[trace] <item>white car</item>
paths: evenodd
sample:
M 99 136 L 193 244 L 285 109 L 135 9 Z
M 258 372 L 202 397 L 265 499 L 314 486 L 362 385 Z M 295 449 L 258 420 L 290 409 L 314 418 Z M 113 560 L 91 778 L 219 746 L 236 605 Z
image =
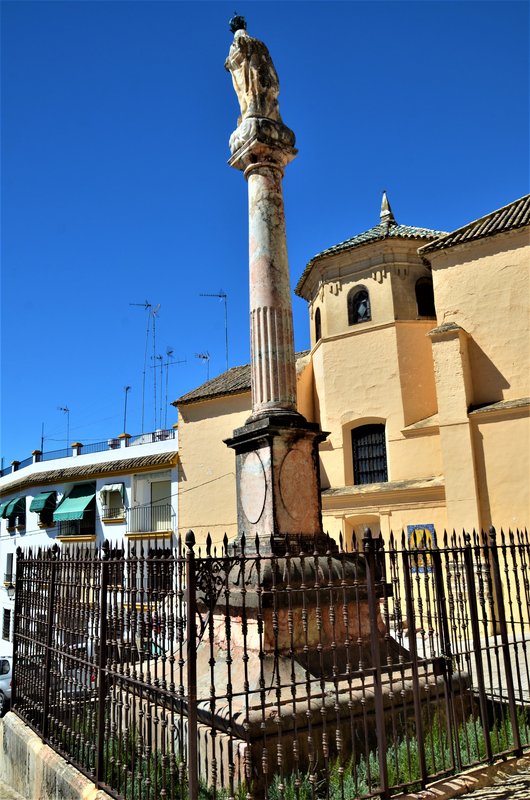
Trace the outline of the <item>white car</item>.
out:
M 12 656 L 0 656 L 0 716 L 4 715 L 8 708 L 11 700 L 12 665 Z

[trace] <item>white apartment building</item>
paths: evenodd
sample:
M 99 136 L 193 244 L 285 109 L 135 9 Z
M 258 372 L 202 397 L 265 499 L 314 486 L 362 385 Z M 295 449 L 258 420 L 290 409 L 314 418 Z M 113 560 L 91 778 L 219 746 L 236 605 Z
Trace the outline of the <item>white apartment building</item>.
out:
M 168 429 L 131 437 L 127 434 L 85 447 L 76 441 L 70 449 L 45 453 L 35 450 L 31 457 L 21 462 L 16 461 L 0 475 L 0 570 L 3 578 L 0 582 L 0 653 L 10 653 L 13 634 L 15 581 L 17 547 L 37 549 L 55 544 L 93 543 L 95 548 L 107 539 L 112 548 L 126 549 L 128 540 L 140 540 L 146 552 L 151 547 L 170 547 L 173 543 L 178 524 L 177 483 L 178 442 L 176 429 Z

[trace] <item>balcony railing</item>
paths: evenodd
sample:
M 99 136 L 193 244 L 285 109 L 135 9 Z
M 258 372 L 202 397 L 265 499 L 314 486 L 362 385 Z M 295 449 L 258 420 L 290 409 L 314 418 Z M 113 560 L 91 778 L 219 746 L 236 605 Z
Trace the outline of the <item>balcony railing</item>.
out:
M 127 533 L 152 533 L 174 530 L 174 526 L 175 514 L 170 504 L 165 504 L 161 505 L 152 505 L 136 507 L 128 509 L 127 514 Z
M 176 430 L 172 428 L 170 429 L 162 429 L 151 432 L 139 434 L 131 437 L 128 445 L 129 447 L 166 441 L 176 439 Z M 88 454 L 112 450 L 119 449 L 121 440 L 118 438 L 112 438 L 99 442 L 83 445 L 79 454 Z M 57 459 L 68 458 L 72 456 L 72 447 L 44 452 L 39 456 L 39 460 L 43 462 Z M 33 463 L 33 455 L 19 462 L 17 469 L 18 470 Z M 8 466 L 0 470 L 0 478 L 12 473 L 12 467 Z
M 124 518 L 125 514 L 125 509 L 123 505 L 114 507 L 108 506 L 102 506 L 101 513 L 101 518 L 107 520 L 116 519 L 120 519 Z

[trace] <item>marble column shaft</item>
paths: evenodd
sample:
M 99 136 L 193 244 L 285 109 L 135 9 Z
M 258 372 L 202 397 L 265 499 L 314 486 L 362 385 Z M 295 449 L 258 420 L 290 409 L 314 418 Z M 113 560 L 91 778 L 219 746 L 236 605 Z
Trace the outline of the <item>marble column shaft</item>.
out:
M 283 167 L 281 163 L 260 161 L 247 167 L 244 172 L 248 182 L 249 208 L 249 263 L 252 384 L 252 410 L 254 418 L 276 412 L 296 412 L 296 374 L 288 260 L 282 187 Z

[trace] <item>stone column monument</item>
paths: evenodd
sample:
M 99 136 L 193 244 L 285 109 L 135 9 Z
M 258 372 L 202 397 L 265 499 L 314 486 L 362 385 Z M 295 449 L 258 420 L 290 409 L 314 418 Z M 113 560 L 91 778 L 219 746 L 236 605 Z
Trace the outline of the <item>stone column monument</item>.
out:
M 278 106 L 279 81 L 267 47 L 247 33 L 244 17 L 235 16 L 230 23 L 234 38 L 224 67 L 231 73 L 241 112 L 237 127 L 230 137 L 230 166 L 243 172 L 248 184 L 249 206 L 249 254 L 252 414 L 243 427 L 235 430 L 232 438 L 225 442 L 236 451 L 238 522 L 239 536 L 245 534 L 248 543 L 253 542 L 257 534 L 264 549 L 273 538 L 273 550 L 280 552 L 287 544 L 310 536 L 312 549 L 329 548 L 329 542 L 322 532 L 318 455 L 318 444 L 326 437 L 317 424 L 310 423 L 296 411 L 296 373 L 282 181 L 285 167 L 296 155 L 294 134 L 282 121 Z

